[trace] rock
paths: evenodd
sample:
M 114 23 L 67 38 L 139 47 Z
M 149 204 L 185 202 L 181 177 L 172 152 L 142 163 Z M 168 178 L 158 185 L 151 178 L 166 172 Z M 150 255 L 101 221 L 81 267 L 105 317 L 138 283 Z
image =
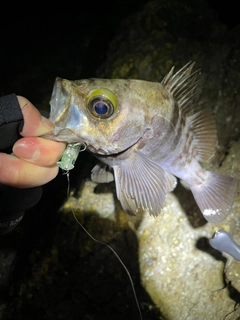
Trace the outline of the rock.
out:
M 231 214 L 221 223 L 214 225 L 207 223 L 203 226 L 196 228 L 191 225 L 186 214 L 181 205 L 181 198 L 176 198 L 175 194 L 169 194 L 162 213 L 156 218 L 151 218 L 146 213 L 137 232 L 139 240 L 139 257 L 142 283 L 166 319 L 170 320 L 179 319 L 224 319 L 227 314 L 231 313 L 231 319 L 237 319 L 239 312 L 235 305 L 239 298 L 240 280 L 240 264 L 226 254 L 222 254 L 226 259 L 218 257 L 205 241 L 205 246 L 200 245 L 203 239 L 208 240 L 215 230 L 223 229 L 231 233 L 236 241 L 240 243 L 239 228 L 237 223 L 240 219 L 240 195 L 238 191 Z M 239 166 L 240 160 L 240 141 L 233 144 L 228 155 L 223 163 L 222 167 L 216 170 L 224 174 L 234 174 L 235 177 L 240 178 Z
M 99 194 L 94 192 L 97 185 L 97 183 L 87 180 L 85 182 L 81 191 L 79 194 L 79 197 L 72 197 L 63 205 L 63 210 L 67 210 L 69 208 L 82 212 L 96 212 L 100 217 L 105 218 L 114 219 L 115 209 L 115 205 L 114 200 L 113 193 L 109 192 L 103 193 L 103 192 Z

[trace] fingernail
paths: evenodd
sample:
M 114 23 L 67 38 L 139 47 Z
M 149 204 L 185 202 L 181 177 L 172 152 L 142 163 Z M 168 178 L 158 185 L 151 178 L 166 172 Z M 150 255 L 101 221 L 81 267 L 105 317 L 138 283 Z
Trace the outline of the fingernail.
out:
M 41 121 L 44 126 L 51 131 L 54 129 L 54 124 L 49 120 L 43 116 L 41 116 Z
M 39 151 L 34 145 L 33 143 L 28 144 L 30 143 L 21 142 L 23 143 L 18 143 L 13 146 L 13 150 L 12 150 L 15 155 L 20 158 L 28 160 L 33 159 L 31 160 L 36 160 L 39 156 L 40 152 Z

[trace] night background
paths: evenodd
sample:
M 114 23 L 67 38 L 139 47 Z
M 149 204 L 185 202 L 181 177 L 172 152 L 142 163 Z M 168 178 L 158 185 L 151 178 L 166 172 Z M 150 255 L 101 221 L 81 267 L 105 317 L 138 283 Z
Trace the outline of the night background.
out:
M 108 7 L 108 11 L 90 11 L 62 12 L 38 14 L 37 13 L 17 16 L 19 17 L 9 18 L 7 23 L 1 20 L 1 24 L 0 81 L 1 95 L 7 94 L 13 92 L 25 96 L 35 104 L 44 97 L 51 94 L 52 87 L 56 76 L 73 80 L 94 77 L 97 69 L 106 58 L 108 50 L 109 44 L 117 31 L 122 21 L 127 17 L 140 9 L 147 1 L 146 0 L 134 1 L 118 1 Z M 233 28 L 239 23 L 239 16 L 236 1 L 221 2 L 209 0 L 208 3 L 215 13 L 219 20 L 229 28 Z
M 109 282 L 105 284 L 104 279 L 101 288 L 93 288 L 93 284 L 97 281 L 91 268 L 102 261 L 99 255 L 106 254 L 107 249 L 98 247 L 98 252 L 91 252 L 90 257 L 84 253 L 80 254 L 81 258 L 76 262 L 74 257 L 75 253 L 73 248 L 80 240 L 69 240 L 68 230 L 74 222 L 70 219 L 63 222 L 59 216 L 58 211 L 66 197 L 67 187 L 67 178 L 60 172 L 56 179 L 43 187 L 43 195 L 41 201 L 25 215 L 23 220 L 14 232 L 0 239 L 0 249 L 7 253 L 16 250 L 12 263 L 7 264 L 6 281 L 0 287 L 0 320 L 21 319 L 33 318 L 38 319 L 106 319 L 110 318 L 121 319 L 139 319 L 135 303 L 132 298 L 132 292 L 124 270 L 119 271 L 121 267 L 118 262 L 113 262 L 114 258 L 108 253 L 106 260 L 112 270 L 106 272 Z M 85 12 L 75 8 L 68 12 L 38 14 L 37 10 L 33 15 L 27 14 L 0 22 L 1 37 L 0 54 L 0 92 L 1 96 L 13 93 L 27 97 L 37 108 L 48 110 L 53 85 L 56 77 L 74 80 L 95 77 L 101 77 L 101 73 L 108 58 L 109 48 L 116 35 L 121 28 L 123 21 L 143 8 L 149 1 L 144 0 L 134 1 L 116 1 L 105 11 Z M 26 281 L 26 287 L 31 287 L 31 273 L 29 265 L 39 265 L 43 260 L 34 253 L 41 252 L 48 253 L 51 249 L 52 244 L 58 240 L 63 251 L 61 261 L 62 265 L 59 269 L 54 266 L 54 257 L 48 267 L 53 269 L 55 285 L 47 283 L 46 287 L 54 289 L 53 293 L 44 288 L 44 284 L 39 284 L 36 290 L 28 294 L 23 282 Z M 144 314 L 144 319 L 162 319 L 158 310 L 140 284 L 136 253 L 137 243 L 130 231 L 126 231 L 121 241 L 133 241 L 133 250 L 126 254 L 127 265 L 136 283 L 137 295 L 151 307 Z M 237 27 L 240 21 L 237 2 L 217 2 L 209 0 L 208 5 L 216 19 L 230 31 Z M 72 188 L 79 186 L 81 181 L 88 178 L 95 161 L 92 156 L 85 152 L 77 161 L 74 174 L 70 175 Z M 69 282 L 57 278 L 67 264 L 76 264 L 76 269 L 72 269 L 72 277 Z M 100 311 L 98 303 L 104 305 L 105 301 L 116 294 L 119 305 L 112 307 L 106 306 Z M 93 278 L 89 288 L 85 288 L 84 294 L 77 292 L 83 284 L 85 279 Z M 77 298 L 79 293 L 84 307 L 80 308 L 85 316 L 80 318 Z M 35 295 L 37 296 L 25 304 L 23 296 Z M 60 298 L 55 301 L 54 296 L 55 292 L 60 293 Z M 135 264 L 130 261 L 129 254 L 136 258 Z M 105 295 L 105 285 L 112 288 Z M 66 235 L 66 242 L 62 242 L 62 236 Z M 39 281 L 45 283 L 44 275 Z M 178 1 L 189 4 L 193 1 Z M 119 281 L 118 277 L 124 277 L 123 282 Z M 87 293 L 94 296 L 86 299 Z M 67 241 L 72 242 L 69 249 Z M 92 307 L 94 316 L 90 317 Z M 11 309 L 12 313 L 4 312 Z M 105 228 L 103 222 L 100 227 Z M 115 268 L 119 269 L 115 275 Z M 48 305 L 50 312 L 46 312 Z M 127 301 L 126 306 L 122 305 Z

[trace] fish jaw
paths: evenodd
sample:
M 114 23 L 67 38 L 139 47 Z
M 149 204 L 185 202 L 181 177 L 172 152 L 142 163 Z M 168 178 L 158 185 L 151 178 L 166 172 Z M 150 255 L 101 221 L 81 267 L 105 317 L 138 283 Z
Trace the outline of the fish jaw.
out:
M 69 93 L 71 92 L 69 84 L 70 80 L 65 82 L 65 89 L 62 84 L 63 80 L 60 78 L 56 78 L 54 85 L 50 102 L 50 113 L 49 120 L 55 125 L 54 130 L 50 133 L 43 135 L 44 138 L 56 141 L 61 141 L 69 143 L 75 143 L 79 142 L 81 143 L 84 141 L 78 133 L 78 132 L 84 124 L 86 125 L 87 120 L 85 116 L 81 110 L 79 110 L 77 106 L 74 102 Z
M 87 150 L 95 154 L 106 155 L 116 153 L 117 146 L 111 145 L 106 148 L 103 147 L 104 136 L 100 136 L 98 140 L 94 135 L 94 130 L 90 130 L 88 126 L 88 120 L 85 115 L 80 112 L 78 113 L 79 121 L 78 125 L 71 126 L 75 121 L 71 122 L 71 120 L 67 120 L 65 126 L 64 124 L 60 126 L 59 125 L 55 125 L 54 129 L 51 133 L 43 135 L 44 138 L 56 141 L 61 141 L 69 143 L 81 143 L 86 145 Z M 99 137 L 99 131 L 98 134 Z M 104 143 L 107 144 L 107 142 Z

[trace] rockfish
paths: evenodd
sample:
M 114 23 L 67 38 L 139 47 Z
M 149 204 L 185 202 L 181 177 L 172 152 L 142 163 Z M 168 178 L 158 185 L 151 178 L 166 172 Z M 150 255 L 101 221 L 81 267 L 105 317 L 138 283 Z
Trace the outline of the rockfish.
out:
M 71 143 L 84 143 L 88 151 L 101 161 L 92 171 L 92 179 L 97 182 L 108 182 L 115 179 L 117 196 L 124 210 L 133 215 L 140 209 L 146 210 L 152 215 L 157 217 L 164 205 L 166 194 L 174 189 L 177 183 L 176 176 L 187 183 L 203 215 L 207 221 L 214 223 L 219 222 L 225 218 L 229 213 L 233 204 L 238 184 L 238 179 L 205 170 L 200 163 L 209 160 L 214 153 L 217 143 L 216 127 L 213 110 L 204 110 L 194 113 L 193 106 L 193 99 L 199 71 L 191 72 L 194 64 L 189 62 L 175 74 L 173 67 L 160 83 L 139 80 L 109 79 L 92 79 L 72 81 L 57 78 L 50 103 L 51 107 L 50 119 L 55 125 L 54 132 L 44 136 L 49 139 Z M 109 168 L 113 169 L 114 177 Z

